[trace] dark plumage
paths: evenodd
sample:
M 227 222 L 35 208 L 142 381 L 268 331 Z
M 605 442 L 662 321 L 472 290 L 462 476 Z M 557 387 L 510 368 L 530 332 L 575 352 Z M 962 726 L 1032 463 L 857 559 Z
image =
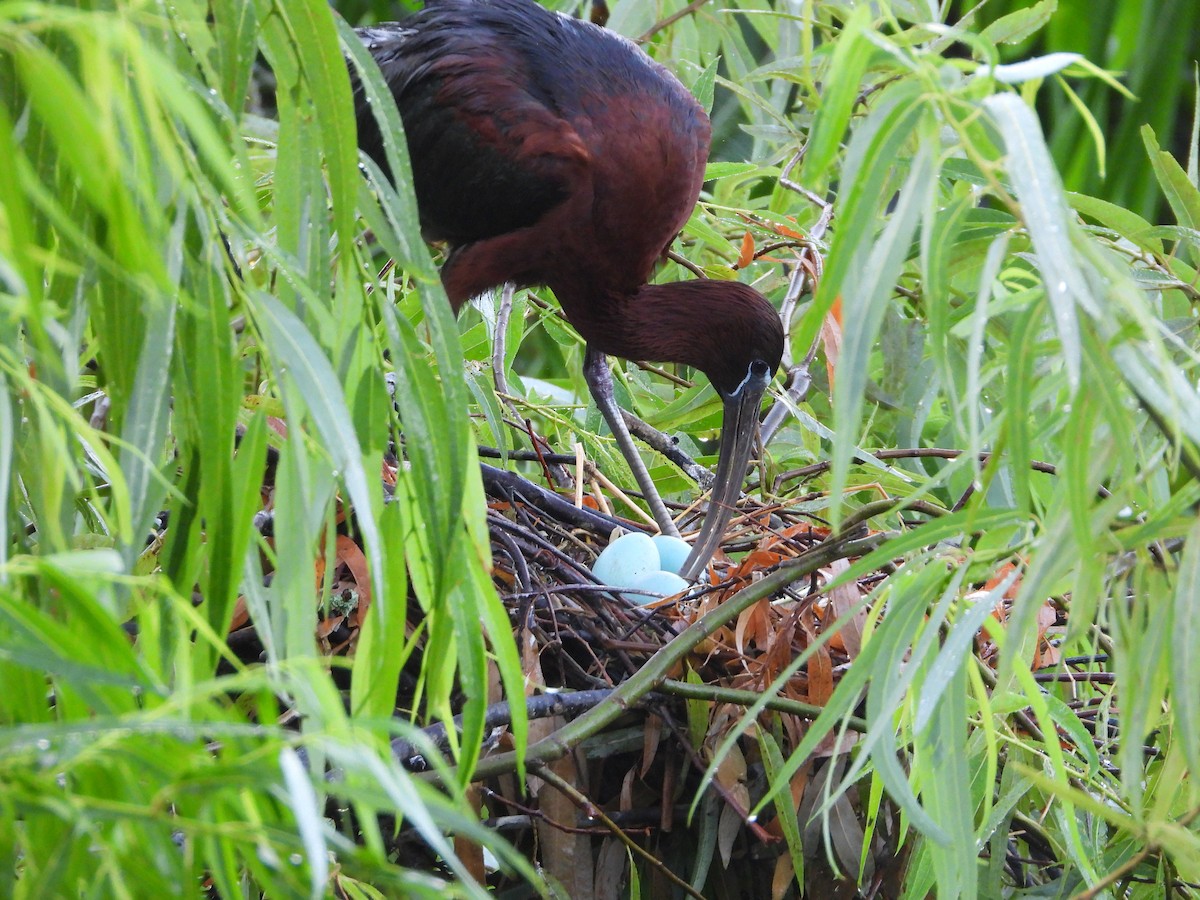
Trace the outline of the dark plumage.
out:
M 685 576 L 694 577 L 710 557 L 728 517 L 718 510 L 736 501 L 750 450 L 759 401 L 782 356 L 783 336 L 777 313 L 757 291 L 736 282 L 702 281 L 647 285 L 654 267 L 691 214 L 701 187 L 710 138 L 709 119 L 694 98 L 671 74 L 628 41 L 590 23 L 549 12 L 529 0 L 430 0 L 425 9 L 400 23 L 360 31 L 394 95 L 406 132 L 422 226 L 427 239 L 447 242 L 451 250 L 441 276 L 455 310 L 472 297 L 502 283 L 549 286 L 588 346 L 587 380 L 646 493 L 654 492 L 614 405 L 604 355 L 690 364 L 704 372 L 727 404 L 720 469 L 733 486 L 714 490 L 714 501 Z M 386 165 L 377 123 L 360 93 L 357 108 L 360 147 L 382 166 Z M 665 531 L 675 529 L 659 502 L 655 515 Z

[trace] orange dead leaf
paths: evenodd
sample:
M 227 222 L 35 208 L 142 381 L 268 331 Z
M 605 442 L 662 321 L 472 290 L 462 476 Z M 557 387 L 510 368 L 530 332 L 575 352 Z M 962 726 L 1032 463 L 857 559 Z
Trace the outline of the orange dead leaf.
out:
M 832 662 L 827 644 L 823 644 L 817 648 L 807 665 L 809 703 L 824 706 L 833 694 L 833 677 Z M 811 626 L 802 619 L 801 624 L 809 642 L 815 642 L 815 634 Z
M 1060 651 L 1046 640 L 1046 631 L 1057 622 L 1057 612 L 1051 604 L 1047 602 L 1042 605 L 1037 614 L 1037 623 L 1038 637 L 1031 668 L 1035 670 L 1056 664 L 1061 657 Z
M 335 615 L 318 622 L 317 629 L 317 638 L 324 641 L 345 621 L 345 616 L 341 615 Z
M 244 597 L 239 596 L 236 602 L 228 632 L 231 633 L 246 625 L 249 621 L 249 616 L 248 611 Z
M 777 223 L 772 223 L 772 229 L 781 236 L 791 238 L 797 240 L 805 240 L 804 233 Z M 795 217 L 788 217 L 788 220 L 795 223 Z
M 1006 562 L 997 570 L 995 575 L 985 583 L 984 592 L 990 592 L 1006 579 L 1015 568 L 1014 564 L 1010 562 Z M 1006 591 L 1004 595 L 1005 599 L 1014 599 L 1021 583 L 1018 577 Z
M 841 298 L 840 294 L 834 301 L 829 311 L 822 322 L 820 333 L 825 352 L 828 377 L 831 389 L 834 383 L 835 372 L 840 354 L 843 330 Z
M 744 234 L 742 240 L 738 259 L 735 265 L 739 269 L 747 267 L 754 259 L 755 242 L 751 232 L 748 229 Z

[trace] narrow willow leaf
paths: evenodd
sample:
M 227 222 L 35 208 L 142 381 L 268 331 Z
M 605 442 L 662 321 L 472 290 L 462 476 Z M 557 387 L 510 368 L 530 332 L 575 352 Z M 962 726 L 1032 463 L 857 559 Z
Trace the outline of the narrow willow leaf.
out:
M 860 6 L 854 9 L 844 25 L 834 48 L 825 82 L 827 87 L 814 118 L 803 167 L 803 182 L 811 186 L 828 183 L 830 176 L 829 169 L 841 143 L 862 86 L 861 82 L 868 66 L 873 49 L 862 33 L 870 26 L 870 7 Z
M 1016 9 L 1001 16 L 987 26 L 981 33 L 982 37 L 997 44 L 1008 43 L 1019 43 L 1045 26 L 1057 8 L 1057 0 L 1040 0 L 1027 8 Z
M 1058 178 L 1035 115 L 1020 98 L 1010 93 L 987 97 L 983 104 L 1003 137 L 1008 156 L 1008 170 L 1021 207 L 1056 322 L 1071 391 L 1077 390 L 1080 377 L 1080 339 L 1075 304 L 1094 314 L 1099 314 L 1089 292 L 1071 243 L 1073 226 Z
M 971 796 L 966 742 L 968 717 L 966 700 L 967 680 L 960 666 L 945 682 L 945 701 L 939 704 L 935 714 L 920 735 L 913 776 L 920 779 L 925 808 L 947 835 L 954 835 L 955 839 L 944 843 L 930 842 L 929 850 L 937 877 L 938 896 L 972 899 L 978 896 L 977 873 L 978 850 L 969 836 L 974 834 L 974 803 Z
M 1190 180 L 1195 187 L 1200 188 L 1200 64 L 1193 63 L 1193 90 L 1194 94 L 1192 127 L 1189 144 L 1187 173 Z
M 210 4 L 212 13 L 219 74 L 218 88 L 227 107 L 231 109 L 239 109 L 249 88 L 252 69 L 256 54 L 255 39 L 257 32 L 256 5 L 239 0 L 217 0 Z
M 707 163 L 704 180 L 715 180 L 751 174 L 759 171 L 759 167 L 752 163 L 718 161 Z
M 353 234 L 353 202 L 356 192 L 357 133 L 350 103 L 350 81 L 334 24 L 334 14 L 327 3 L 316 0 L 297 0 L 284 4 L 259 1 L 257 7 L 264 35 L 276 33 L 280 42 L 277 53 L 293 54 L 305 85 L 312 97 L 312 109 L 316 111 L 322 146 L 327 163 L 326 173 L 337 233 L 349 244 Z
M 951 627 L 941 649 L 923 678 L 913 723 L 913 731 L 920 732 L 926 728 L 938 706 L 949 684 L 966 662 L 971 653 L 972 643 L 987 617 L 992 614 L 998 603 L 1018 577 L 1019 572 L 1014 569 L 993 589 L 982 596 L 973 594 L 967 596 L 963 601 L 970 601 Z
M 376 63 L 353 29 L 339 17 L 336 21 L 342 46 L 354 66 L 359 83 L 369 106 L 377 120 L 389 169 L 395 180 L 394 186 L 378 173 L 373 180 L 381 194 L 384 211 L 395 226 L 394 236 L 400 243 L 387 247 L 403 270 L 427 283 L 436 283 L 437 275 L 429 255 L 419 237 L 417 226 L 419 219 L 404 132 L 398 109 Z M 378 167 L 367 161 L 368 167 L 379 173 Z
M 1177 366 L 1163 363 L 1155 349 L 1140 345 L 1124 344 L 1111 350 L 1113 359 L 1125 380 L 1143 402 L 1157 409 L 1172 426 L 1195 445 L 1200 446 L 1200 397 L 1184 372 Z
M 1057 80 L 1061 89 L 1071 102 L 1087 127 L 1089 134 L 1096 149 L 1097 167 L 1100 177 L 1104 177 L 1106 173 L 1106 140 L 1103 129 L 1092 112 L 1064 78 L 1060 76 Z
M 9 510 L 9 496 L 16 439 L 14 408 L 15 400 L 9 389 L 9 385 L 4 373 L 0 370 L 0 585 L 6 584 L 9 578 L 6 567 L 10 547 L 8 522 Z
M 1099 772 L 1101 763 L 1098 752 L 1094 744 L 1094 736 L 1080 719 L 1074 710 L 1060 699 L 1052 694 L 1047 693 L 1045 697 L 1048 710 L 1056 723 L 1073 743 L 1076 751 L 1087 763 L 1087 777 L 1092 778 Z
M 1187 173 L 1170 153 L 1160 150 L 1154 133 L 1150 126 L 1144 126 L 1141 133 L 1156 178 L 1179 224 L 1190 229 L 1200 229 L 1200 189 L 1192 182 Z M 1193 262 L 1200 258 L 1200 249 L 1193 241 L 1191 245 Z
M 1176 576 L 1171 609 L 1171 641 L 1172 707 L 1179 732 L 1178 738 L 1183 749 L 1191 772 L 1200 772 L 1200 697 L 1193 687 L 1200 683 L 1200 521 L 1192 527 L 1186 541 Z
M 715 79 L 720 59 L 714 56 L 693 83 L 690 90 L 705 111 L 711 113 L 712 109 L 715 87 Z
M 1080 53 L 1056 52 L 1040 57 L 1031 58 L 1017 63 L 981 67 L 978 74 L 984 77 L 989 76 L 1004 84 L 1018 84 L 1029 81 L 1042 79 L 1061 71 L 1074 63 L 1081 62 L 1084 58 Z
M 833 452 L 832 486 L 834 522 L 838 520 L 842 496 L 857 436 L 869 369 L 869 358 L 895 284 L 909 251 L 921 213 L 928 208 L 930 196 L 936 185 L 935 161 L 928 144 L 921 143 L 891 215 L 879 239 L 846 280 L 843 299 L 845 318 L 856 326 L 845 331 L 833 392 L 836 425 Z
M 288 806 L 295 819 L 304 848 L 311 883 L 309 896 L 315 900 L 324 895 L 329 874 L 328 849 L 323 835 L 324 825 L 324 814 L 306 768 L 295 751 L 286 745 L 279 752 L 279 762 L 287 794 Z
M 351 684 L 351 710 L 358 715 L 383 718 L 394 714 L 399 678 L 404 665 L 410 659 L 412 645 L 406 645 L 404 633 L 408 575 L 404 555 L 400 550 L 404 541 L 404 503 L 392 502 L 386 505 L 379 519 L 382 540 L 391 550 L 386 558 L 391 570 L 384 577 L 390 588 L 393 604 L 401 609 L 385 619 L 373 608 L 369 610 L 356 647 Z
M 371 494 L 372 486 L 362 466 L 362 454 L 338 380 L 321 348 L 299 319 L 279 301 L 268 295 L 257 292 L 253 295 L 255 314 L 275 356 L 279 379 L 295 385 L 322 440 L 322 444 L 345 483 L 354 506 L 365 511 L 372 509 Z M 383 581 L 383 551 L 376 521 L 369 514 L 358 518 L 372 575 L 374 603 L 380 604 L 380 616 L 386 615 L 387 587 Z
M 723 804 L 714 790 L 708 790 L 696 799 L 700 806 L 698 828 L 691 854 L 691 871 L 689 882 L 694 889 L 698 891 L 704 888 L 717 850 L 719 818 Z
M 142 538 L 160 508 L 167 486 L 158 472 L 158 465 L 167 438 L 171 399 L 169 374 L 174 343 L 176 305 L 170 301 L 145 306 L 146 326 L 142 352 L 139 359 L 128 412 L 124 419 L 119 463 L 127 479 L 131 504 L 130 519 L 133 526 L 135 541 L 124 548 L 126 566 L 131 569 L 135 558 L 143 550 Z M 0 465 L 0 481 L 4 466 Z
M 846 153 L 840 179 L 846 186 L 839 201 L 838 228 L 833 238 L 813 307 L 793 331 L 793 346 L 809 346 L 816 336 L 823 318 L 839 295 L 843 294 L 844 283 L 850 274 L 864 265 L 879 226 L 880 216 L 892 192 L 888 187 L 896 172 L 896 161 L 904 156 L 904 150 L 920 120 L 928 111 L 918 85 L 908 79 L 883 89 L 872 110 L 856 128 Z
M 945 618 L 966 573 L 965 567 L 958 570 L 945 585 L 945 572 L 934 566 L 917 570 L 912 578 L 899 583 L 890 595 L 887 627 L 878 631 L 864 647 L 879 655 L 869 667 L 873 672 L 867 695 L 868 730 L 844 779 L 843 789 L 847 788 L 864 768 L 869 757 L 890 795 L 916 828 L 937 844 L 949 843 L 950 836 L 919 802 L 899 761 L 894 716 L 918 674 L 922 661 L 932 652 L 940 624 Z M 929 600 L 939 588 L 942 592 L 933 611 L 929 612 Z
M 1154 236 L 1154 228 L 1150 223 L 1136 213 L 1103 199 L 1078 193 L 1067 192 L 1066 197 L 1069 204 L 1079 213 L 1096 221 L 1143 248 L 1160 255 L 1164 254 L 1165 250 L 1161 238 Z

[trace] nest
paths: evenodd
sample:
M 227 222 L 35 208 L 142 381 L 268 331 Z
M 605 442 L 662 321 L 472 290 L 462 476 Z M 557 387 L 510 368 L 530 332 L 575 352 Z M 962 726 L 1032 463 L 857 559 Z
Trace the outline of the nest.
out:
M 698 838 L 692 799 L 701 793 L 698 811 L 716 821 L 714 868 L 745 896 L 770 896 L 792 877 L 792 861 L 774 802 L 754 812 L 768 791 L 768 773 L 797 749 L 858 654 L 872 613 L 865 599 L 894 566 L 890 558 L 850 579 L 841 576 L 888 537 L 851 525 L 835 538 L 824 524 L 792 506 L 744 501 L 702 583 L 686 593 L 636 605 L 592 576 L 591 565 L 614 537 L 639 525 L 600 510 L 603 500 L 580 503 L 505 470 L 483 466 L 494 583 L 511 622 L 531 696 L 521 699 L 530 722 L 530 745 L 544 748 L 566 723 L 608 704 L 612 713 L 571 750 L 530 755 L 530 784 L 516 785 L 511 764 L 491 764 L 511 749 L 511 698 L 497 698 L 486 714 L 487 739 L 476 795 L 489 823 L 561 881 L 579 878 L 584 859 L 589 878 L 600 878 L 607 866 L 619 883 L 630 850 L 640 853 L 659 895 L 683 889 L 675 873 L 688 870 Z M 885 897 L 898 893 L 905 863 L 897 817 L 885 800 L 868 835 L 863 832 L 866 811 L 854 788 L 841 795 L 831 812 L 841 825 L 828 840 L 811 823 L 804 835 L 806 886 L 814 896 L 854 895 L 845 876 L 865 860 L 864 879 Z M 371 580 L 351 521 L 340 532 L 316 639 L 331 656 L 353 652 L 369 605 Z M 815 745 L 790 776 L 792 815 L 805 824 L 826 780 L 840 780 L 865 723 L 852 715 Z M 393 755 L 410 770 L 425 771 L 430 746 L 444 751 L 451 745 L 443 725 L 433 725 L 419 746 L 397 739 Z M 395 849 L 408 865 L 438 868 L 415 837 L 400 829 Z M 240 606 L 230 645 L 254 650 L 253 626 Z M 414 678 L 402 678 L 398 709 L 412 709 Z M 476 860 L 480 881 L 502 887 L 504 877 L 484 869 L 481 852 Z M 1041 666 L 1057 661 L 1049 640 L 1040 642 Z M 976 649 L 985 660 L 993 649 L 982 642 Z M 627 690 L 640 679 L 646 689 Z

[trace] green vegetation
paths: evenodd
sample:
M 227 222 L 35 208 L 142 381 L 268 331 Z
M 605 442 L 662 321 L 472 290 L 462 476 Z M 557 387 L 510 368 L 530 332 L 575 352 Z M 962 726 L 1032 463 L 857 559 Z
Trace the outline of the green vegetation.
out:
M 344 51 L 382 98 L 384 89 L 347 23 L 323 1 L 0 4 L 0 896 L 85 896 L 476 896 L 474 854 L 486 845 L 512 885 L 568 857 L 561 845 L 513 844 L 485 824 L 472 786 L 496 693 L 521 699 L 538 655 L 516 644 L 493 574 L 476 447 L 528 448 L 512 411 L 564 453 L 576 443 L 616 482 L 632 483 L 594 410 L 582 417 L 581 344 L 539 292 L 518 292 L 505 337 L 506 395 L 488 372 L 490 303 L 453 320 L 408 190 L 360 173 Z M 755 497 L 820 525 L 869 524 L 860 557 L 819 571 L 853 596 L 833 610 L 844 637 L 823 697 L 813 686 L 834 642 L 829 621 L 758 683 L 706 679 L 699 629 L 658 651 L 621 690 L 630 702 L 669 676 L 688 697 L 683 726 L 710 772 L 681 771 L 681 802 L 716 812 L 693 820 L 695 856 L 671 869 L 705 896 L 736 895 L 724 866 L 771 868 L 780 897 L 834 876 L 891 878 L 876 896 L 1200 896 L 1200 391 L 1200 206 L 1195 69 L 1200 9 L 1194 2 L 1016 3 L 957 9 L 938 25 L 924 4 L 746 0 L 708 5 L 657 29 L 683 2 L 614 2 L 610 27 L 637 36 L 711 107 L 717 136 L 706 193 L 676 250 L 711 276 L 751 280 L 786 311 L 798 390 L 757 474 Z M 704 462 L 719 408 L 710 388 L 623 365 L 619 399 Z M 779 832 L 731 865 L 723 812 L 731 759 L 765 773 L 748 805 Z M 389 741 L 458 715 L 461 728 L 437 779 L 412 775 L 393 756 Z M 811 583 L 787 564 L 722 605 L 726 619 Z M 768 700 L 803 675 L 814 711 L 750 714 L 736 686 Z M 339 615 L 354 623 L 352 654 L 337 655 L 313 636 Z M 658 455 L 652 469 L 665 494 L 690 503 L 696 486 Z M 617 714 L 602 705 L 567 726 L 570 739 L 594 738 Z M 630 894 L 652 896 L 662 872 L 635 854 Z M 226 638 L 249 617 L 262 653 L 248 663 Z M 513 758 L 520 759 L 528 744 L 522 703 L 513 704 Z M 762 257 L 734 267 L 746 233 Z M 702 699 L 702 680 L 720 681 L 720 705 Z M 359 2 L 351 24 L 385 17 Z M 802 815 L 776 814 L 791 790 Z M 688 277 L 675 261 L 659 277 Z

